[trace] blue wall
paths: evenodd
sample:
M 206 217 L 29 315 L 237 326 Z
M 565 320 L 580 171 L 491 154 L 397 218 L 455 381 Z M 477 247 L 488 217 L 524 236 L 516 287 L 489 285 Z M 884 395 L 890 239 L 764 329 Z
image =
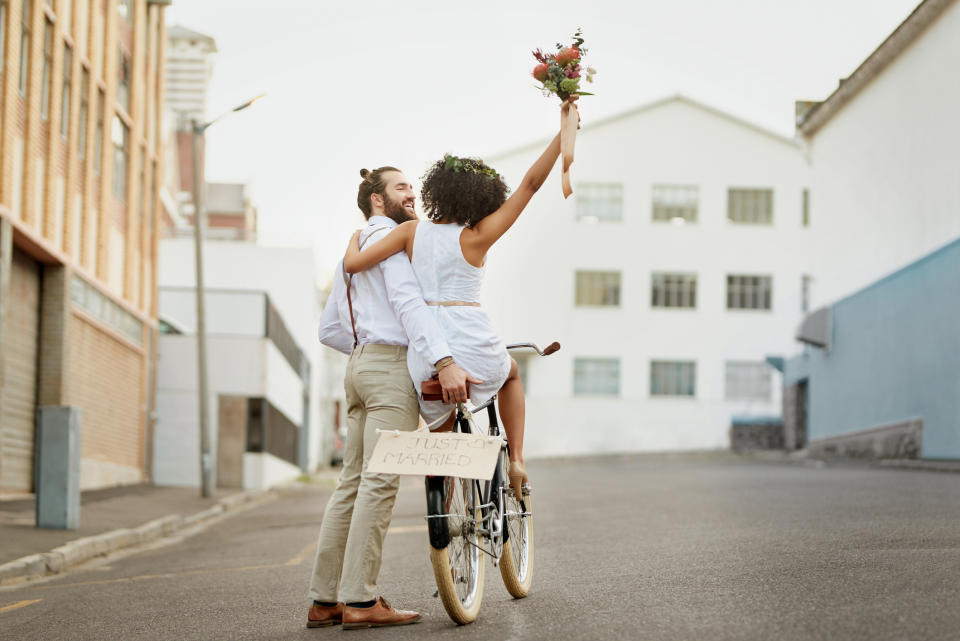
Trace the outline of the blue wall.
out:
M 829 353 L 813 348 L 787 362 L 784 380 L 788 385 L 802 378 L 808 378 L 808 439 L 814 440 L 893 423 L 915 417 L 923 418 L 923 458 L 960 458 L 960 239 L 903 269 L 832 305 L 832 345 Z

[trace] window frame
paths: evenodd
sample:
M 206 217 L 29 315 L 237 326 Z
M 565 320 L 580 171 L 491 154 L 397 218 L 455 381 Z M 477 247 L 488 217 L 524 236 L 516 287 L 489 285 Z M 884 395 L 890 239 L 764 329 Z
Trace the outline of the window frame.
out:
M 63 71 L 61 101 L 61 113 L 60 132 L 61 136 L 64 140 L 68 140 L 70 131 L 71 99 L 72 70 L 73 62 L 73 53 L 72 48 L 68 43 L 64 42 Z
M 651 308 L 656 309 L 678 310 L 683 309 L 697 309 L 697 293 L 698 277 L 695 272 L 663 272 L 653 271 L 651 275 L 651 297 L 650 302 Z M 692 278 L 692 291 L 684 292 L 682 287 L 690 285 L 682 282 L 678 283 L 666 282 L 667 279 Z M 681 304 L 669 304 L 673 297 L 681 301 L 685 298 L 692 300 L 691 304 L 687 305 Z M 658 284 L 665 288 L 671 285 L 678 287 L 680 291 L 673 291 L 669 289 L 658 291 Z
M 90 80 L 89 71 L 85 66 L 81 65 L 80 100 L 78 119 L 77 155 L 79 160 L 85 159 L 86 151 L 87 131 L 89 115 L 89 95 Z
M 746 401 L 763 402 L 770 403 L 773 399 L 773 378 L 770 366 L 765 361 L 735 360 L 725 360 L 724 365 L 724 400 L 739 402 Z M 762 383 L 763 393 L 732 395 L 732 391 L 739 391 L 735 385 L 731 387 L 731 369 L 741 368 L 741 374 L 737 383 L 742 386 L 745 379 L 751 384 L 757 381 L 750 378 L 757 372 L 763 372 Z M 749 376 L 743 376 L 742 371 L 749 367 L 752 371 Z M 732 378 L 737 379 L 736 374 Z
M 697 364 L 695 360 L 673 360 L 651 359 L 649 373 L 649 397 L 654 398 L 670 398 L 693 399 L 697 398 Z M 667 372 L 673 380 L 666 380 L 663 375 L 658 378 L 657 374 L 669 367 L 677 367 L 676 372 Z M 689 394 L 682 391 L 670 391 L 674 389 L 678 390 L 689 389 Z
M 624 183 L 612 182 L 585 182 L 577 184 L 575 200 L 575 213 L 574 217 L 576 222 L 593 223 L 621 223 L 624 219 Z M 592 206 L 601 208 L 608 207 L 616 210 L 616 216 L 602 216 L 585 211 Z M 605 200 L 601 200 L 599 195 L 591 195 L 592 190 L 605 190 L 610 193 L 615 193 L 616 197 Z
M 622 388 L 622 366 L 621 359 L 617 357 L 574 357 L 573 372 L 573 396 L 580 396 L 620 397 Z M 615 389 L 604 390 L 581 385 L 583 379 L 590 380 L 591 371 L 582 371 L 588 367 L 593 367 L 599 365 L 613 366 L 611 370 L 605 374 L 615 380 Z M 596 372 L 591 374 L 596 377 Z
M 120 202 L 126 202 L 127 197 L 128 179 L 127 175 L 130 161 L 130 147 L 131 141 L 130 128 L 119 115 L 115 113 L 111 129 L 111 138 L 113 149 L 113 194 Z
M 50 109 L 50 100 L 52 96 L 52 80 L 54 27 L 52 22 L 48 18 L 44 18 L 43 50 L 43 54 L 41 78 L 41 96 L 40 113 L 41 119 L 45 122 L 49 121 Z
M 727 273 L 726 278 L 726 310 L 731 311 L 760 311 L 767 312 L 773 310 L 773 274 L 759 274 Z M 731 305 L 732 296 L 738 296 L 741 302 L 746 301 L 746 296 L 756 302 L 760 298 L 767 306 Z M 745 279 L 759 279 L 755 282 L 745 283 Z M 733 285 L 737 288 L 736 292 L 731 291 Z M 740 279 L 732 284 L 731 279 Z M 746 287 L 751 287 L 755 290 L 745 290 Z
M 622 304 L 623 280 L 622 271 L 579 269 L 575 270 L 574 307 L 606 308 L 611 307 L 620 308 Z M 584 282 L 589 278 L 596 279 L 602 279 L 602 277 L 615 277 L 615 284 L 591 283 Z M 589 295 L 597 288 L 601 291 L 601 302 L 590 302 L 591 298 Z M 610 294 L 606 289 L 616 287 L 614 295 L 615 302 L 605 302 Z
M 739 225 L 774 226 L 774 189 L 765 187 L 728 187 L 727 218 L 728 222 Z M 735 205 L 736 200 L 743 200 L 749 197 L 757 200 L 759 196 L 764 196 L 767 202 L 762 204 L 766 206 L 766 211 L 761 212 L 759 201 L 753 203 L 751 213 L 747 215 L 748 209 L 741 203 L 740 211 L 744 213 L 742 218 L 734 218 Z M 767 219 L 761 219 L 761 215 L 765 215 Z
M 20 64 L 18 84 L 18 89 L 21 96 L 26 97 L 28 89 L 29 71 L 30 38 L 31 34 L 30 24 L 31 16 L 31 0 L 22 0 L 21 5 L 21 23 Z
M 98 88 L 97 91 L 96 119 L 94 135 L 93 166 L 95 176 L 102 176 L 103 154 L 103 145 L 105 117 L 105 93 L 102 88 Z
M 651 220 L 656 223 L 672 223 L 677 219 L 682 220 L 686 224 L 694 224 L 698 222 L 699 212 L 699 185 L 672 183 L 654 183 L 651 188 Z M 690 207 L 658 201 L 658 193 L 662 195 L 672 190 L 680 192 L 686 190 L 692 191 L 694 198 L 691 217 L 678 212 L 683 212 L 690 209 Z M 658 216 L 658 208 L 662 213 Z

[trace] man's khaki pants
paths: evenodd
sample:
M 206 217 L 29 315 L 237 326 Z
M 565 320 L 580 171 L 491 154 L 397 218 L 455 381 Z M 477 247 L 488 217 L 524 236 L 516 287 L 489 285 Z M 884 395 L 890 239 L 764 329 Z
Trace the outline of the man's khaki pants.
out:
M 420 417 L 417 396 L 407 369 L 405 347 L 368 344 L 356 347 L 349 359 L 344 382 L 347 405 L 347 433 L 342 472 L 325 512 L 321 526 L 313 576 L 309 591 L 312 599 L 323 602 L 361 602 L 375 599 L 377 580 L 381 563 L 383 541 L 390 522 L 400 478 L 396 475 L 373 474 L 366 471 L 368 461 L 378 438 L 377 429 L 410 431 L 416 429 Z

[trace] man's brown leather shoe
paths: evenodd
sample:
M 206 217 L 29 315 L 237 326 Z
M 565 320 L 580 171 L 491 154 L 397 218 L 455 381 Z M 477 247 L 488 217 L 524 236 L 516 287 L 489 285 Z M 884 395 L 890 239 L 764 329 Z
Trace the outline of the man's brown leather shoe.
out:
M 391 626 L 410 624 L 419 621 L 421 617 L 419 613 L 412 611 L 396 610 L 382 597 L 378 597 L 374 605 L 366 608 L 361 608 L 345 606 L 343 612 L 343 630 L 352 629 Z
M 308 614 L 307 628 L 312 628 L 325 627 L 339 624 L 343 621 L 344 603 L 338 603 L 334 606 L 323 606 L 315 604 L 311 605 Z

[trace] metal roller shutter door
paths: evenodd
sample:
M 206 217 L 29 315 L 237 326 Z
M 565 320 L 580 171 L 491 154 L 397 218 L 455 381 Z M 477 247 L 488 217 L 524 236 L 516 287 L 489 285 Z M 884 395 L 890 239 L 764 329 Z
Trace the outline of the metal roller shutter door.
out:
M 37 392 L 37 355 L 39 330 L 40 266 L 21 252 L 13 250 L 10 289 L 11 304 L 8 308 L 7 330 L 2 348 L 7 359 L 5 399 L 0 420 L 0 487 L 28 491 L 33 490 L 33 470 Z

